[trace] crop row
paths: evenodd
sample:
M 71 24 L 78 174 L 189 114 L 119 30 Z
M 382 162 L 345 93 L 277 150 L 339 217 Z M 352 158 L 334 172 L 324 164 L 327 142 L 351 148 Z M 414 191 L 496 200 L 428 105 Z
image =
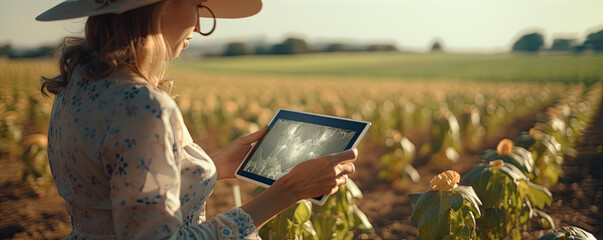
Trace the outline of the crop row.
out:
M 476 165 L 473 169 L 461 176 L 453 170 L 447 170 L 430 181 L 430 190 L 423 193 L 414 193 L 409 195 L 414 205 L 411 220 L 417 221 L 420 239 L 502 239 L 506 237 L 521 239 L 521 231 L 526 229 L 532 217 L 538 219 L 546 226 L 550 226 L 552 230 L 539 239 L 596 239 L 589 233 L 576 227 L 568 227 L 556 229 L 552 218 L 541 209 L 552 203 L 552 194 L 545 188 L 556 184 L 561 171 L 561 165 L 565 156 L 575 154 L 574 145 L 600 106 L 602 87 L 599 82 L 587 89 L 584 85 L 578 85 L 571 89 L 553 106 L 548 109 L 530 131 L 521 134 L 513 140 L 503 139 L 498 145 L 496 150 L 488 149 L 481 152 L 483 162 Z M 459 182 L 466 185 L 458 185 Z

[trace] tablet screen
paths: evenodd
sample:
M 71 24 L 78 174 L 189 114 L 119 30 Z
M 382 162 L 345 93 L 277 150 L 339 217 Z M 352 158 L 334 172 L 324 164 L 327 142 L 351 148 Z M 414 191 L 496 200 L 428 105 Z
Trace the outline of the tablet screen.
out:
M 275 123 L 257 148 L 255 152 L 243 169 L 244 171 L 275 180 L 286 174 L 296 165 L 306 160 L 312 159 L 326 154 L 335 153 L 345 150 L 355 135 L 357 131 L 285 119 L 277 119 Z

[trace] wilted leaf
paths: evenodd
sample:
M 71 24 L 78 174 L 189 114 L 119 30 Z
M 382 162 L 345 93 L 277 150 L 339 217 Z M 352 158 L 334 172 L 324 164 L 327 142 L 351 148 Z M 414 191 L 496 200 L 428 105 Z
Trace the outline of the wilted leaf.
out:
M 455 191 L 459 193 L 470 205 L 470 210 L 472 210 L 477 217 L 480 217 L 481 215 L 479 208 L 482 204 L 479 198 L 471 186 L 456 186 Z
M 552 194 L 549 190 L 542 186 L 533 183 L 528 181 L 521 181 L 520 185 L 520 189 L 527 192 L 523 192 L 528 199 L 534 207 L 542 209 L 546 206 L 550 206 L 552 202 Z
M 363 197 L 363 195 L 361 191 L 352 179 L 348 179 L 348 180 L 346 183 L 346 189 L 351 193 L 353 198 L 358 199 L 362 199 Z
M 546 223 L 545 226 L 546 227 L 550 227 L 554 229 L 555 228 L 555 224 L 551 216 L 544 212 L 538 209 L 533 209 L 534 215 L 539 218 L 542 222 Z
M 294 213 L 293 216 L 293 223 L 301 225 L 310 219 L 312 208 L 312 204 L 308 201 L 303 200 L 305 201 L 300 201 L 300 202 L 296 208 Z
M 303 231 L 302 235 L 304 239 L 319 240 L 318 236 L 313 226 L 311 221 L 306 221 L 303 225 Z
M 499 168 L 500 171 L 504 173 L 508 176 L 517 184 L 519 184 L 518 181 L 521 180 L 526 180 L 528 179 L 526 175 L 523 172 L 513 165 L 509 164 L 505 164 L 505 166 Z
M 358 221 L 354 223 L 356 225 L 358 229 L 362 230 L 364 232 L 374 232 L 374 229 L 372 225 L 365 214 L 355 205 L 353 205 L 353 210 L 355 218 Z
M 563 227 L 561 228 L 547 233 L 538 239 L 539 240 L 592 240 L 596 240 L 596 239 L 592 234 L 581 229 L 580 228 L 571 226 L 572 227 Z

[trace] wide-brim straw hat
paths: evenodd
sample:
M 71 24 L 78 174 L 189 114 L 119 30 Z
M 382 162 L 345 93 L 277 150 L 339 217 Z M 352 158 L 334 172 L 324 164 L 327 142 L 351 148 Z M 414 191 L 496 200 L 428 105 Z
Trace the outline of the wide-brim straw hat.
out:
M 39 21 L 50 21 L 70 19 L 82 17 L 93 16 L 105 14 L 118 14 L 155 3 L 164 0 L 66 0 L 35 17 Z M 262 0 L 207 0 L 203 5 L 211 9 L 216 18 L 241 18 L 251 16 L 259 12 L 262 7 Z M 202 17 L 213 17 L 208 11 L 200 11 L 199 14 Z

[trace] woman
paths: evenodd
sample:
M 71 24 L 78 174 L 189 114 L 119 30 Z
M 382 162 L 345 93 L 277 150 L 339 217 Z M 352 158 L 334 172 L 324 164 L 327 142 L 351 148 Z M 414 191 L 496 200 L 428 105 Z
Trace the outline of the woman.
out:
M 348 174 L 354 173 L 355 149 L 306 161 L 293 168 L 291 172 L 279 179 L 268 189 L 242 206 L 220 214 L 210 219 L 205 219 L 205 202 L 212 190 L 216 180 L 233 177 L 236 168 L 252 145 L 266 133 L 267 128 L 237 140 L 211 157 L 193 142 L 176 104 L 167 93 L 159 89 L 166 62 L 178 57 L 195 32 L 200 32 L 199 17 L 203 17 L 199 10 L 213 9 L 217 17 L 235 18 L 253 15 L 262 5 L 258 0 L 67 0 L 37 17 L 41 21 L 88 16 L 85 39 L 67 38 L 60 61 L 60 75 L 52 79 L 43 78 L 42 90 L 55 94 L 49 129 L 49 160 L 58 191 L 65 200 L 67 211 L 71 215 L 73 230 L 67 239 L 188 239 L 258 239 L 257 230 L 272 217 L 299 200 L 336 192 L 338 186 L 344 184 Z

